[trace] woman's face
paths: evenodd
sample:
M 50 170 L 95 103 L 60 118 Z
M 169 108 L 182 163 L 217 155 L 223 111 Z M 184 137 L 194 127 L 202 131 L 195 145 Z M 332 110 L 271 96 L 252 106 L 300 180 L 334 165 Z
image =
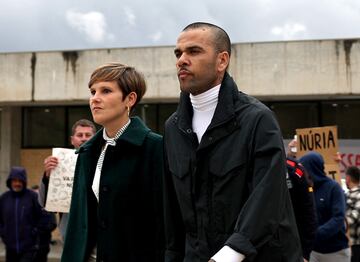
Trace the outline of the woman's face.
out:
M 91 97 L 89 101 L 93 119 L 96 123 L 105 127 L 105 129 L 110 131 L 117 130 L 123 126 L 128 120 L 128 113 L 127 106 L 130 106 L 128 96 L 123 100 L 123 94 L 116 81 L 111 81 L 109 82 L 98 82 L 93 84 L 90 88 Z

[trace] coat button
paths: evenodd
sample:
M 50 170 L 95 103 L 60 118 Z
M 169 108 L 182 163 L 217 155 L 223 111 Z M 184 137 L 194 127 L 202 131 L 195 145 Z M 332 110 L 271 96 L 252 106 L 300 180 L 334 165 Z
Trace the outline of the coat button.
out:
M 102 189 L 103 192 L 108 192 L 109 191 L 109 187 L 107 186 L 103 186 Z
M 192 130 L 191 129 L 187 129 L 186 132 L 190 134 L 191 132 L 192 134 Z
M 211 136 L 207 139 L 210 141 L 214 140 L 213 139 L 213 137 Z

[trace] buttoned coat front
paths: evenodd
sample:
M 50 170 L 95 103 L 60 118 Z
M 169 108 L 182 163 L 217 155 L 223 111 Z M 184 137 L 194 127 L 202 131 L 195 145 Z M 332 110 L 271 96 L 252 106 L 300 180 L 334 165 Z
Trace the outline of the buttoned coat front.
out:
M 272 112 L 257 100 L 239 91 L 233 79 L 226 73 L 220 88 L 218 102 L 212 121 L 199 142 L 192 128 L 192 107 L 188 93 L 182 93 L 177 111 L 166 121 L 165 130 L 166 171 L 164 180 L 165 190 L 165 228 L 167 243 L 165 262 L 198 262 L 207 261 L 225 245 L 244 255 L 245 261 L 302 262 L 299 239 L 286 182 L 285 154 L 280 130 Z
M 97 162 L 104 143 L 101 130 L 90 140 L 78 150 L 79 154 L 76 167 L 69 220 L 62 258 L 64 262 L 87 261 L 95 245 L 97 246 L 97 261 L 126 261 L 130 262 L 153 261 L 163 261 L 163 252 L 162 247 L 163 241 L 162 184 L 161 180 L 163 169 L 163 160 L 162 137 L 150 131 L 138 117 L 131 119 L 130 125 L 116 142 L 116 146 L 108 146 L 103 163 L 100 183 L 99 202 L 98 204 L 91 188 Z

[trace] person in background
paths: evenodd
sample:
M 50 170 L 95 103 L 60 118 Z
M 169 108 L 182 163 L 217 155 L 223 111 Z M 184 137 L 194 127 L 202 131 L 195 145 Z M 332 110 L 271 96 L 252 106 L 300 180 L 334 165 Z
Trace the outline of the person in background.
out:
M 44 208 L 42 208 L 42 212 L 38 225 L 39 240 L 38 245 L 38 250 L 34 261 L 39 262 L 46 262 L 47 260 L 48 254 L 50 251 L 51 235 L 52 231 L 56 228 L 57 224 L 56 223 L 56 219 L 55 214 L 51 212 L 47 212 Z M 39 185 L 35 185 L 31 187 L 31 189 L 38 194 L 39 192 Z
M 177 72 L 181 91 L 179 104 L 176 112 L 166 121 L 164 138 L 166 163 L 164 182 L 166 249 L 166 261 L 202 262 L 206 261 L 227 262 L 250 261 L 272 261 L 295 262 L 302 261 L 301 248 L 295 220 L 286 183 L 285 155 L 281 133 L 273 112 L 256 99 L 238 91 L 237 85 L 226 71 L 230 63 L 231 45 L 229 37 L 223 29 L 213 24 L 198 22 L 186 26 L 178 37 L 175 50 Z
M 79 149 L 79 147 L 91 138 L 96 132 L 96 128 L 93 122 L 86 119 L 80 119 L 74 123 L 71 129 L 72 133 L 70 138 L 72 146 L 76 149 Z M 58 163 L 58 159 L 54 156 L 47 156 L 44 161 L 44 171 L 40 185 L 39 192 L 39 202 L 42 207 L 46 207 L 46 199 L 48 188 L 50 175 L 52 170 L 57 167 Z M 59 213 L 60 218 L 58 227 L 63 241 L 65 237 L 66 228 L 68 220 L 68 213 Z
M 69 220 L 62 256 L 62 262 L 99 261 L 157 262 L 163 261 L 163 210 L 162 187 L 163 165 L 163 144 L 161 136 L 153 132 L 137 117 L 130 117 L 130 113 L 140 101 L 146 91 L 146 85 L 143 76 L 133 67 L 114 62 L 102 65 L 92 73 L 89 83 L 90 98 L 89 102 L 94 122 L 104 127 L 83 146 L 79 148 L 75 173 Z
M 288 156 L 287 161 L 287 183 L 291 198 L 297 225 L 301 242 L 303 257 L 305 262 L 309 260 L 311 251 L 315 240 L 317 225 L 316 209 L 315 204 L 313 188 L 310 181 L 307 177 L 307 173 L 303 166 L 298 163 L 298 161 Z
M 0 200 L 0 234 L 6 248 L 6 262 L 36 262 L 35 258 L 38 250 L 38 243 L 39 239 L 38 228 L 41 215 L 41 207 L 38 202 L 37 194 L 27 188 L 27 177 L 26 170 L 22 167 L 12 167 L 6 183 L 9 190 L 1 195 Z
M 287 157 L 289 157 L 295 159 L 297 158 L 297 135 L 294 136 L 294 137 L 289 143 L 287 147 Z
M 303 257 L 305 262 L 309 260 L 316 234 L 317 223 L 316 211 L 313 188 L 313 183 L 304 167 L 300 164 L 296 158 L 296 136 L 288 145 L 286 162 L 287 168 L 287 184 L 290 194 L 300 238 L 302 247 Z
M 348 241 L 345 230 L 345 195 L 339 184 L 334 180 L 328 177 L 327 176 L 324 170 L 324 160 L 320 153 L 311 151 L 302 156 L 299 160 L 311 177 L 314 184 L 314 192 L 318 221 L 318 225 L 313 250 L 310 255 L 310 262 L 350 262 L 350 250 L 348 245 Z
M 359 225 L 360 219 L 360 189 L 359 185 L 360 179 L 360 171 L 358 167 L 354 166 L 350 166 L 345 170 L 346 177 L 345 175 L 346 184 L 349 190 L 346 194 L 346 216 L 348 224 L 351 248 L 351 262 L 360 262 L 360 223 Z

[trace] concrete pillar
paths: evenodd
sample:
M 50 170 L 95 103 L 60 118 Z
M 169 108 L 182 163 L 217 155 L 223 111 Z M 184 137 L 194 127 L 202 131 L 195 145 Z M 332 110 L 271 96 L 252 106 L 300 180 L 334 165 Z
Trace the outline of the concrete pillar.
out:
M 16 165 L 20 165 L 21 133 L 21 107 L 9 106 L 4 106 L 1 110 L 1 121 L 0 126 L 1 130 L 0 147 L 0 194 L 7 190 L 6 184 L 6 180 L 8 176 L 10 168 Z

